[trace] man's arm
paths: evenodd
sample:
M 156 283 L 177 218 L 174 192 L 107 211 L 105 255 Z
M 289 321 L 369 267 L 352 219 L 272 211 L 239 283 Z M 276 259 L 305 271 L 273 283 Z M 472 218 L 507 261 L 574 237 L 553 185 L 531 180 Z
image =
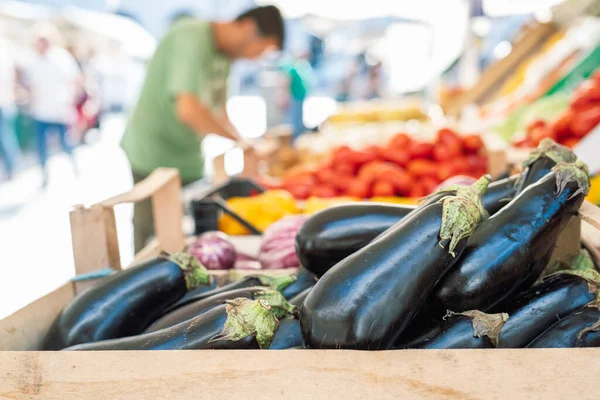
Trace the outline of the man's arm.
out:
M 200 101 L 196 95 L 188 93 L 180 93 L 176 99 L 176 114 L 179 120 L 193 130 L 199 135 L 204 135 L 212 133 L 237 142 L 241 140 L 237 131 L 232 127 L 224 123 L 205 105 Z

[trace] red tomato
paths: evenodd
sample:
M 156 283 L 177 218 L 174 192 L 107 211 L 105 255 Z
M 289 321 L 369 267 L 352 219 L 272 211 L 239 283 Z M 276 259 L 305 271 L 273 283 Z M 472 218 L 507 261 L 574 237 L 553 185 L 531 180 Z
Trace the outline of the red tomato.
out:
M 434 146 L 430 143 L 420 142 L 413 142 L 410 148 L 410 155 L 411 159 L 426 159 L 424 158 L 431 159 L 433 156 Z
M 338 194 L 336 190 L 333 186 L 327 185 L 318 185 L 313 188 L 311 195 L 316 197 L 323 198 L 329 198 L 336 197 Z
M 299 184 L 301 185 L 294 185 L 286 187 L 285 190 L 292 194 L 293 197 L 300 200 L 304 200 L 308 198 L 310 195 L 312 191 L 313 187 L 309 185 L 305 185 Z
M 560 139 L 568 137 L 570 134 L 570 127 L 574 117 L 574 113 L 570 110 L 566 110 L 555 122 L 551 123 L 550 128 L 553 132 L 555 137 L 560 140 Z
M 347 190 L 347 195 L 363 199 L 370 197 L 370 183 L 359 179 L 354 179 Z
M 595 84 L 600 86 L 600 69 L 598 69 L 592 74 L 591 78 L 594 82 Z
M 391 162 L 402 167 L 406 166 L 410 159 L 410 155 L 406 149 L 381 149 L 381 155 L 384 160 Z
M 463 143 L 465 151 L 469 154 L 474 154 L 478 152 L 484 147 L 484 143 L 479 135 L 466 135 L 463 139 Z
M 341 162 L 333 166 L 334 171 L 339 174 L 342 175 L 347 175 L 352 176 L 355 174 L 356 170 L 355 166 L 352 164 L 344 162 Z
M 427 195 L 424 188 L 419 183 L 415 183 L 411 189 L 409 193 L 409 197 L 416 198 L 421 198 Z
M 331 183 L 337 179 L 338 175 L 338 174 L 330 169 L 323 169 L 321 170 L 316 172 L 316 177 L 318 181 L 318 182 L 327 184 Z
M 339 175 L 336 179 L 328 184 L 332 186 L 338 190 L 343 193 L 347 192 L 348 188 L 350 187 L 352 183 L 355 179 L 353 176 L 345 175 Z
M 388 144 L 388 147 L 392 148 L 401 149 L 408 149 L 410 145 L 412 142 L 412 138 L 406 134 L 404 133 L 399 133 L 392 138 Z
M 451 160 L 453 156 L 452 152 L 448 146 L 442 143 L 438 143 L 434 148 L 433 153 L 433 159 L 439 162 L 443 162 Z
M 539 119 L 538 119 L 531 121 L 526 127 L 526 131 L 528 134 L 532 132 L 534 130 L 540 128 L 545 128 L 547 125 L 546 121 Z
M 365 151 L 365 152 L 373 155 L 377 158 L 383 158 L 382 155 L 383 148 L 379 146 L 369 146 L 363 150 Z
M 386 163 L 381 161 L 373 161 L 362 166 L 359 170 L 358 174 L 358 178 L 364 181 L 371 183 L 375 180 L 378 172 Z
M 305 185 L 312 186 L 317 183 L 317 179 L 311 174 L 304 173 L 306 174 L 298 175 L 286 176 L 280 185 L 285 187 L 295 185 Z
M 424 177 L 420 182 L 424 190 L 426 195 L 433 193 L 439 184 L 441 182 L 436 179 L 437 178 L 429 177 Z
M 412 160 L 408 165 L 407 169 L 410 174 L 416 177 L 421 177 L 426 176 L 437 177 L 437 166 L 434 162 L 427 160 Z
M 441 128 L 437 133 L 436 142 L 442 143 L 459 142 L 461 141 L 461 138 L 456 132 L 449 128 Z
M 575 116 L 571 124 L 571 128 L 572 134 L 576 137 L 581 138 L 588 134 L 588 133 L 600 123 L 600 107 L 595 107 L 587 110 L 585 112 L 579 113 Z
M 395 191 L 394 187 L 391 183 L 384 181 L 376 181 L 373 187 L 372 195 L 375 196 L 386 197 L 393 196 L 395 195 Z
M 452 163 L 440 163 L 438 166 L 438 172 L 437 176 L 440 181 L 442 182 L 456 175 L 455 169 Z
M 466 174 L 469 170 L 469 162 L 467 156 L 463 156 L 461 157 L 457 157 L 455 158 L 451 161 L 450 162 L 453 167 L 455 175 Z
M 568 138 L 561 142 L 561 144 L 571 149 L 572 149 L 579 143 L 579 139 L 577 138 Z
M 402 170 L 393 170 L 389 169 L 380 172 L 377 176 L 377 181 L 379 182 L 384 181 L 390 183 L 393 187 L 397 193 L 405 195 L 410 191 L 410 189 L 413 184 L 413 180 L 410 175 L 406 171 Z
M 478 170 L 487 170 L 488 166 L 488 160 L 486 156 L 476 155 L 468 155 L 465 160 L 467 167 L 470 171 L 471 169 Z
M 546 127 L 537 128 L 532 131 L 529 135 L 529 137 L 532 143 L 535 147 L 537 147 L 542 139 L 547 138 L 551 138 L 556 141 L 556 137 L 554 136 L 555 132 L 548 127 L 550 126 L 544 126 Z

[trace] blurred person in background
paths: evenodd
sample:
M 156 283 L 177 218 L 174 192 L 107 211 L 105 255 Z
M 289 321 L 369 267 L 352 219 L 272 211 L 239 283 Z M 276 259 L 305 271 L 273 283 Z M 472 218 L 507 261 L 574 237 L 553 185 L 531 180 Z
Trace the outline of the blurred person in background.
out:
M 296 139 L 307 130 L 304 124 L 304 103 L 315 83 L 315 79 L 314 72 L 308 60 L 309 54 L 288 59 L 283 59 L 279 66 L 280 70 L 284 72 L 286 79 L 285 87 L 287 91 L 284 95 L 284 108 L 288 109 L 289 119 L 293 129 L 293 139 Z
M 368 100 L 378 99 L 383 97 L 382 70 L 382 64 L 379 62 L 370 67 L 368 74 L 367 92 L 365 98 Z
M 38 153 L 43 171 L 43 187 L 47 186 L 48 182 L 47 159 L 48 161 L 47 136 L 52 130 L 58 133 L 62 149 L 71 159 L 76 175 L 78 171 L 73 154 L 73 149 L 68 140 L 69 125 L 75 121 L 75 114 L 76 92 L 80 72 L 76 62 L 67 50 L 59 46 L 60 34 L 57 28 L 52 25 L 41 25 L 35 28 L 35 55 L 28 70 L 30 97 L 30 110 L 35 126 Z
M 238 59 L 256 59 L 268 51 L 282 48 L 284 39 L 284 23 L 280 12 L 275 6 L 265 6 L 253 9 L 241 15 L 235 21 L 223 22 L 203 21 L 191 18 L 185 18 L 174 24 L 159 44 L 148 68 L 145 82 L 136 107 L 129 121 L 121 144 L 130 162 L 134 183 L 140 182 L 158 167 L 170 167 L 179 169 L 183 185 L 202 179 L 204 173 L 204 160 L 201 148 L 203 136 L 210 134 L 215 134 L 239 143 L 243 148 L 248 146 L 229 120 L 226 112 L 227 80 L 232 61 Z M 139 252 L 154 233 L 151 203 L 147 201 L 134 205 L 134 231 L 135 251 Z
M 17 71 L 15 62 L 14 49 L 11 43 L 3 37 L 0 31 L 0 155 L 5 167 L 7 176 L 9 180 L 14 176 L 15 168 L 20 151 L 11 122 L 15 107 L 15 98 Z

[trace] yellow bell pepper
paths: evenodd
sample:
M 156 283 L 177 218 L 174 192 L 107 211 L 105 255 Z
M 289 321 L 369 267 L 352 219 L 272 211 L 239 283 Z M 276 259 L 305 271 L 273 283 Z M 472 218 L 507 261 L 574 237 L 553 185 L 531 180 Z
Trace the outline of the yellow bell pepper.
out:
M 336 205 L 358 201 L 358 199 L 353 197 L 343 197 L 327 198 L 327 199 L 315 197 L 311 197 L 305 201 L 304 210 L 304 214 L 311 215 L 320 211 Z
M 273 190 L 254 197 L 238 197 L 230 198 L 227 202 L 230 209 L 244 219 L 254 226 L 259 230 L 264 232 L 269 226 L 287 215 L 298 214 L 300 211 L 297 206 L 293 197 L 288 192 L 280 190 Z M 230 235 L 246 235 L 250 233 L 248 230 L 229 215 L 223 214 L 219 220 L 219 229 L 224 232 Z
M 586 199 L 587 200 L 592 203 L 598 205 L 600 205 L 600 176 L 597 176 L 591 179 L 591 188 L 589 193 Z
M 369 200 L 372 202 L 377 202 L 395 204 L 401 204 L 414 205 L 418 204 L 419 199 L 412 198 L 408 197 L 373 197 Z

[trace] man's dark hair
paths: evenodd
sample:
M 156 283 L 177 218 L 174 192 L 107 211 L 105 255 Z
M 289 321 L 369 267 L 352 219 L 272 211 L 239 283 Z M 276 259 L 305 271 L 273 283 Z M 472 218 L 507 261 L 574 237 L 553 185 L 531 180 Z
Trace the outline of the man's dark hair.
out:
M 235 19 L 239 21 L 247 19 L 252 19 L 256 24 L 261 35 L 267 37 L 271 36 L 277 38 L 279 47 L 282 50 L 285 37 L 285 31 L 283 18 L 280 11 L 277 7 L 271 5 L 269 6 L 263 6 L 252 9 L 242 14 Z

